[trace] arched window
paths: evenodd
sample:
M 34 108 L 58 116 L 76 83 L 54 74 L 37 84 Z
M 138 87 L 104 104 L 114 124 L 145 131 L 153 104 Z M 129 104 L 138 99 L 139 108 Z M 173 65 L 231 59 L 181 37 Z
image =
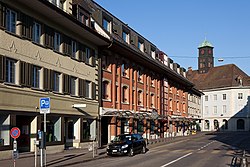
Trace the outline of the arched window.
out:
M 237 129 L 240 130 L 244 130 L 245 129 L 244 124 L 245 126 L 245 123 L 243 119 L 238 119 L 237 122 Z
M 207 129 L 208 130 L 210 126 L 209 120 L 205 120 L 204 130 L 205 129 Z
M 122 89 L 122 101 L 123 103 L 127 103 L 128 101 L 128 87 L 127 86 L 123 86 Z
M 155 97 L 153 93 L 151 95 L 151 107 L 155 107 Z
M 109 81 L 103 81 L 103 92 L 102 90 L 103 94 L 102 92 L 102 98 L 105 99 L 111 99 L 111 98 L 110 94 L 111 96 L 110 87 Z
M 142 90 L 139 90 L 138 93 L 138 105 L 141 105 L 139 106 L 143 105 L 143 94 Z
M 224 130 L 228 129 L 228 122 L 225 118 L 223 121 L 224 125 L 223 124 L 223 129 L 226 129 Z
M 218 120 L 214 120 L 214 129 L 217 130 L 219 129 L 219 124 Z

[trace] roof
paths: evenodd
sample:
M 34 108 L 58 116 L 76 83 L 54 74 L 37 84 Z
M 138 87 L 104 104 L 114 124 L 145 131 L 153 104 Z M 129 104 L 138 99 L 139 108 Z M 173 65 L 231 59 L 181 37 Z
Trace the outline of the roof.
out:
M 199 73 L 198 70 L 188 70 L 187 74 L 187 78 L 192 82 L 195 84 L 195 88 L 199 90 L 213 89 L 216 88 L 232 87 L 239 86 L 250 86 L 250 77 L 238 67 L 236 65 L 232 64 L 228 64 L 228 65 L 219 66 L 210 68 L 208 72 L 206 73 Z
M 207 47 L 208 46 L 209 47 L 213 47 L 211 43 L 205 39 L 199 46 L 198 48 Z

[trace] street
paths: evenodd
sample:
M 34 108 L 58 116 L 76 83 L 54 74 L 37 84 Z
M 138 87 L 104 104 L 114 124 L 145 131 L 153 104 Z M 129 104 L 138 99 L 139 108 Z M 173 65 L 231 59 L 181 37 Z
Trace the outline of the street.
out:
M 250 147 L 244 142 L 248 140 L 250 136 L 248 132 L 241 133 L 220 133 L 216 135 L 203 135 L 198 137 L 192 136 L 191 138 L 182 140 L 174 143 L 157 146 L 151 149 L 145 154 L 139 154 L 132 157 L 123 156 L 121 157 L 109 157 L 101 159 L 94 161 L 87 162 L 83 164 L 77 164 L 73 167 L 82 166 L 101 167 L 115 167 L 119 166 L 134 167 L 132 166 L 141 167 L 165 167 L 169 166 L 174 167 L 190 166 L 195 167 L 208 167 L 215 166 L 213 167 L 230 166 L 231 161 L 234 155 L 239 151 L 240 151 L 238 147 L 245 147 L 241 149 L 247 149 Z
M 222 132 L 210 133 L 202 132 L 195 135 L 181 137 L 177 137 L 171 140 L 169 139 L 165 142 L 160 142 L 149 145 L 146 154 L 137 154 L 133 157 L 123 156 L 118 156 L 110 157 L 106 155 L 105 148 L 98 150 L 98 154 L 93 160 L 92 156 L 92 152 L 87 152 L 81 149 L 71 150 L 66 150 L 62 153 L 54 154 L 47 154 L 47 167 L 59 167 L 63 166 L 80 167 L 84 166 L 97 167 L 138 167 L 179 167 L 185 166 L 196 167 L 215 167 L 230 166 L 232 160 L 234 156 L 242 156 L 242 150 L 246 150 L 248 161 L 250 161 L 249 152 L 250 154 L 250 132 Z M 16 167 L 22 166 L 23 167 L 34 167 L 34 157 L 32 153 L 30 153 L 31 156 L 17 159 Z M 9 159 L 7 160 L 0 160 L 0 167 L 8 167 L 13 166 L 13 160 Z

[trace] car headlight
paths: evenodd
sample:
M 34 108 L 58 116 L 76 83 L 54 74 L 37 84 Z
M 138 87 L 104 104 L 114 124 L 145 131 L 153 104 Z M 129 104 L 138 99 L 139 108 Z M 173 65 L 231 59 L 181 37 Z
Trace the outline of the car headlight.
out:
M 128 147 L 128 144 L 124 145 L 121 147 L 123 149 Z

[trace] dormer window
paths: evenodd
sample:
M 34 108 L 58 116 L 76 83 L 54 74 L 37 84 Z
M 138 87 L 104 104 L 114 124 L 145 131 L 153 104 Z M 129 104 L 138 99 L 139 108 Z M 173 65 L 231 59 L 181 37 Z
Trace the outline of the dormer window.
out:
M 129 43 L 129 33 L 127 31 L 123 31 L 122 33 L 122 37 L 125 42 L 128 43 Z
M 111 32 L 111 21 L 105 18 L 103 18 L 103 27 L 106 31 Z
M 151 56 L 154 60 L 155 58 L 155 56 L 156 54 L 154 49 L 151 49 Z
M 138 42 L 138 49 L 140 49 L 143 53 L 144 51 L 144 45 L 143 41 L 139 39 Z

